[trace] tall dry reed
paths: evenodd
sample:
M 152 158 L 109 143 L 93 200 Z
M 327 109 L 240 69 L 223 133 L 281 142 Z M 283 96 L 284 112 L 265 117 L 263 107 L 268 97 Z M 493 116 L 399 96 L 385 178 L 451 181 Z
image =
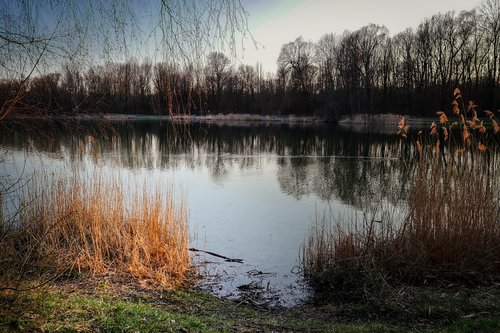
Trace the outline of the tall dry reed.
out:
M 22 201 L 17 224 L 2 241 L 4 250 L 1 255 L 4 266 L 18 272 L 34 271 L 53 272 L 88 272 L 94 274 L 108 273 L 132 275 L 137 278 L 152 280 L 168 287 L 176 287 L 185 282 L 190 265 L 190 258 L 188 250 L 188 234 L 186 209 L 181 202 L 175 202 L 170 193 L 163 197 L 159 192 L 153 195 L 144 192 L 137 194 L 125 194 L 124 186 L 117 180 L 105 180 L 102 176 L 82 180 L 77 176 L 72 179 L 61 180 L 54 182 L 48 178 L 36 178 L 30 185 Z
M 319 292 L 332 292 L 339 297 L 355 298 L 362 297 L 367 290 L 371 292 L 388 284 L 410 283 L 418 285 L 439 282 L 456 282 L 470 284 L 500 282 L 500 210 L 499 197 L 493 180 L 494 174 L 485 170 L 486 166 L 476 160 L 475 167 L 458 168 L 453 164 L 444 165 L 438 162 L 418 164 L 410 180 L 409 195 L 406 205 L 406 213 L 402 219 L 396 219 L 391 212 L 382 212 L 382 219 L 369 218 L 367 214 L 363 220 L 340 220 L 333 223 L 329 220 L 319 221 L 311 230 L 301 252 L 302 265 L 305 275 Z
M 416 142 L 417 160 L 409 164 L 403 161 L 405 166 L 412 165 L 408 173 L 408 198 L 403 208 L 406 213 L 402 217 L 384 209 L 378 213 L 382 218 L 369 218 L 377 214 L 365 215 L 364 220 L 336 221 L 321 220 L 311 230 L 301 252 L 303 271 L 318 292 L 332 293 L 337 297 L 360 298 L 387 285 L 406 283 L 421 284 L 450 282 L 471 284 L 499 282 L 500 278 L 500 176 L 495 143 L 499 132 L 496 119 L 491 112 L 485 112 L 492 124 L 489 132 L 483 120 L 478 118 L 475 104 L 470 102 L 466 111 L 461 111 L 457 101 L 461 100 L 460 90 L 454 90 L 453 111 L 458 120 L 451 123 L 443 112 L 439 112 L 440 125 L 433 123 L 425 145 L 420 133 Z M 400 125 L 400 134 L 407 136 L 408 128 L 403 119 Z M 460 129 L 458 138 L 452 138 L 454 126 Z

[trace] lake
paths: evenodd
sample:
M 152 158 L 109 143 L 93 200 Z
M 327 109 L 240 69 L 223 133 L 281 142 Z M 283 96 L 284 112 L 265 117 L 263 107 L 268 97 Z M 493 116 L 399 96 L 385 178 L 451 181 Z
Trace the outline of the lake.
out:
M 400 139 L 394 130 L 378 131 L 372 128 L 360 130 L 324 124 L 295 125 L 273 124 L 172 124 L 165 121 L 141 119 L 127 122 L 114 121 L 103 124 L 93 121 L 65 122 L 38 122 L 2 128 L 0 136 L 0 148 L 5 159 L 0 172 L 12 179 L 28 179 L 32 173 L 62 175 L 71 173 L 76 167 L 80 173 L 117 175 L 132 192 L 152 188 L 168 191 L 173 188 L 178 198 L 184 200 L 188 208 L 191 239 L 191 247 L 236 259 L 242 259 L 244 263 L 230 262 L 203 252 L 193 252 L 196 264 L 204 264 L 198 269 L 204 277 L 202 287 L 222 296 L 233 297 L 260 297 L 273 304 L 292 305 L 304 301 L 309 295 L 308 288 L 301 280 L 299 265 L 300 249 L 311 227 L 325 215 L 352 221 L 379 204 L 396 205 L 404 199 L 405 175 L 402 168 Z

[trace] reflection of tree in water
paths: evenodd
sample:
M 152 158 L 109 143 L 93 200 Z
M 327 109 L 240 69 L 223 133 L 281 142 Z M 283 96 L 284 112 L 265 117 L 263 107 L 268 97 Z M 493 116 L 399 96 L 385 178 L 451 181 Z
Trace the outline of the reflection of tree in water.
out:
M 313 157 L 303 158 L 283 157 L 278 159 L 278 166 L 277 177 L 281 190 L 285 193 L 299 199 L 306 195 L 314 194 L 324 201 L 337 200 L 343 203 L 351 205 L 360 209 L 367 209 L 366 205 L 374 200 L 385 199 L 392 203 L 396 203 L 401 199 L 398 190 L 404 185 L 399 168 L 401 163 L 396 160 L 359 159 L 336 157 Z
M 343 132 L 326 139 L 315 140 L 309 140 L 307 146 L 310 150 L 306 152 L 301 144 L 293 151 L 303 154 L 304 158 L 283 158 L 278 160 L 279 168 L 277 177 L 281 188 L 284 192 L 297 198 L 314 193 L 323 200 L 337 199 L 346 204 L 354 206 L 360 209 L 367 209 L 366 205 L 375 200 L 385 199 L 392 203 L 400 201 L 401 186 L 405 186 L 400 168 L 400 161 L 393 159 L 397 156 L 397 137 L 382 136 L 377 140 L 377 136 L 371 137 L 348 132 Z
M 371 173 L 377 169 L 371 165 L 367 167 L 367 163 L 361 160 L 348 158 L 345 159 L 337 159 L 332 163 L 333 169 L 333 179 L 331 191 L 336 196 L 340 198 L 342 202 L 353 206 L 362 208 L 362 204 L 361 200 L 371 196 L 373 192 L 372 186 L 374 179 L 370 178 L 377 175 Z
M 229 174 L 229 169 L 228 164 L 232 164 L 230 160 L 225 159 L 224 157 L 219 154 L 215 155 L 208 155 L 206 159 L 204 164 L 210 171 L 211 176 L 214 181 L 218 183 L 222 183 L 227 175 Z
M 299 200 L 303 196 L 311 193 L 310 189 L 311 187 L 309 181 L 310 181 L 309 172 L 312 166 L 311 160 L 310 158 L 292 157 L 281 157 L 277 159 L 278 169 L 277 176 L 280 187 L 283 192 Z
M 361 208 L 370 196 L 383 194 L 390 202 L 397 202 L 399 195 L 397 189 L 404 185 L 404 176 L 400 169 L 399 161 L 392 159 L 398 157 L 399 140 L 396 135 L 356 133 L 336 127 L 320 126 L 225 126 L 213 124 L 194 124 L 173 126 L 169 123 L 153 120 L 116 123 L 102 125 L 95 122 L 54 123 L 48 132 L 46 126 L 38 124 L 9 131 L 0 130 L 0 143 L 5 146 L 48 154 L 52 157 L 67 158 L 73 163 L 80 163 L 89 158 L 95 163 L 125 168 L 170 169 L 187 168 L 193 170 L 207 168 L 214 181 L 223 182 L 231 170 L 259 169 L 265 159 L 277 159 L 277 180 L 282 191 L 298 199 L 305 195 L 314 194 L 324 200 L 337 200 Z M 40 141 L 40 136 L 48 139 Z

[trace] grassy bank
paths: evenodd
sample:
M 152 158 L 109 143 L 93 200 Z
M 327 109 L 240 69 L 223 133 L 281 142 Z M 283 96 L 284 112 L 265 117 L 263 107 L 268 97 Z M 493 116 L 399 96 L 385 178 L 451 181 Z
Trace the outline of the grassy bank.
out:
M 85 273 L 131 276 L 139 280 L 153 282 L 165 287 L 174 288 L 186 282 L 190 267 L 190 258 L 188 250 L 188 235 L 186 211 L 181 202 L 174 202 L 170 194 L 162 197 L 159 193 L 153 195 L 146 193 L 135 194 L 130 192 L 116 179 L 98 176 L 82 179 L 76 172 L 67 179 L 57 180 L 50 177 L 37 177 L 24 186 L 17 212 L 8 217 L 4 216 L 0 228 L 0 245 L 2 249 L 0 256 L 0 289 L 25 289 L 33 286 L 23 284 L 41 275 L 48 279 Z
M 500 316 L 498 312 L 492 313 L 492 308 L 485 307 L 484 296 L 494 297 L 499 304 L 500 295 L 486 290 L 456 291 L 447 295 L 429 290 L 418 297 L 417 302 L 410 310 L 389 311 L 390 303 L 385 306 L 386 312 L 360 304 L 328 305 L 309 305 L 291 309 L 270 309 L 248 305 L 244 303 L 221 300 L 202 292 L 149 289 L 130 281 L 118 285 L 107 278 L 83 277 L 57 282 L 43 288 L 27 292 L 5 292 L 0 294 L 0 332 L 44 331 L 49 332 L 236 332 L 463 332 L 498 332 L 500 328 Z

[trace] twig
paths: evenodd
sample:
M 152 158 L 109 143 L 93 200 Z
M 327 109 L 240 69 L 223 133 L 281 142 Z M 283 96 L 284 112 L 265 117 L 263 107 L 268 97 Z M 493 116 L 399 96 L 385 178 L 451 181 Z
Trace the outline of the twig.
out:
M 224 259 L 227 262 L 232 262 L 243 263 L 243 259 L 239 259 L 231 258 L 212 252 L 203 250 L 201 250 L 194 248 L 189 248 L 189 251 L 196 252 L 202 252 L 216 257 Z

